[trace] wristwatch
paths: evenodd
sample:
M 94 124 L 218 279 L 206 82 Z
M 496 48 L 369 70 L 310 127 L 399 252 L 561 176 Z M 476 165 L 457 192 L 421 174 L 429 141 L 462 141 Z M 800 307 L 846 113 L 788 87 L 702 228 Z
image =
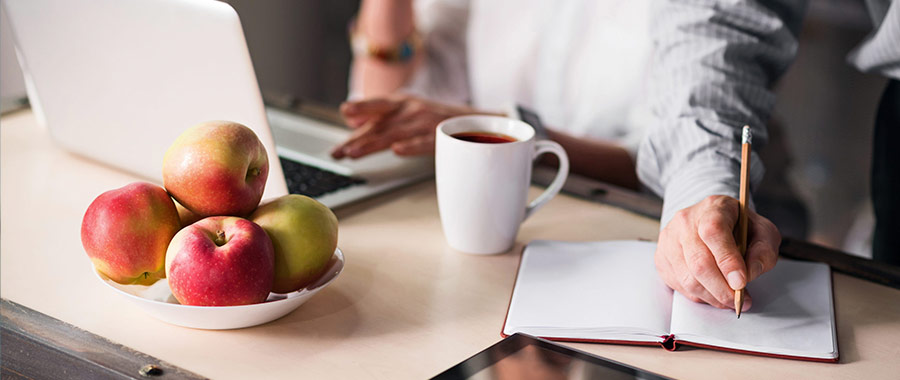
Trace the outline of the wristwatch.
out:
M 549 138 L 546 129 L 537 113 L 519 104 L 514 104 L 508 113 L 511 118 L 520 120 L 530 125 L 534 129 L 536 140 L 545 140 Z

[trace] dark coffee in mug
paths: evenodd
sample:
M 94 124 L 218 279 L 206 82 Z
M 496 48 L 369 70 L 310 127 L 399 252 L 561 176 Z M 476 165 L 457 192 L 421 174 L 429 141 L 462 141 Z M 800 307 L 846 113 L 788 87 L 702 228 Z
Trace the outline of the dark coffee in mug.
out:
M 510 136 L 498 133 L 484 132 L 461 132 L 450 135 L 453 137 L 460 140 L 471 142 L 493 144 L 514 142 L 518 140 Z

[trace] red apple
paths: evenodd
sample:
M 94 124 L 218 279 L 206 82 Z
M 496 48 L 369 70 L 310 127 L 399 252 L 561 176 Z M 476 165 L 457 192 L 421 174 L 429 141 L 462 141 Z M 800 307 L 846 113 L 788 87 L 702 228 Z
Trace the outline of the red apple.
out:
M 254 210 L 262 197 L 268 173 L 268 160 L 266 149 L 253 131 L 244 125 L 227 121 L 211 121 L 196 125 L 183 132 L 168 149 L 163 159 L 163 179 L 166 190 L 183 206 L 202 217 L 218 215 L 247 216 Z
M 300 195 L 293 194 L 280 197 L 260 206 L 250 217 L 252 221 L 260 225 L 267 233 L 272 240 L 275 251 L 275 278 L 272 291 L 278 293 L 289 293 L 307 286 L 321 275 L 336 249 L 338 236 L 338 220 L 330 209 L 312 198 Z
M 163 188 L 149 183 L 137 182 L 101 194 L 90 204 L 84 216 L 81 229 L 82 243 L 96 270 L 114 281 L 123 284 L 136 284 L 149 285 L 166 276 L 164 269 L 167 246 L 180 227 L 179 218 L 172 200 Z
M 272 289 L 274 256 L 272 243 L 262 228 L 253 222 L 237 217 L 218 216 L 205 218 L 186 227 L 177 233 L 170 243 L 166 256 L 165 270 L 172 293 L 181 304 L 201 306 L 231 306 L 264 302 Z

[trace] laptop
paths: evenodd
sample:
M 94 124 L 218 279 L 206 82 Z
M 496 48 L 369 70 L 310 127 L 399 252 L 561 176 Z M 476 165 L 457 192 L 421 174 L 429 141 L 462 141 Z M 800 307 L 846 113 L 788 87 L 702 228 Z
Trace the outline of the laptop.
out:
M 265 109 L 238 15 L 230 5 L 212 0 L 10 0 L 3 2 L 16 45 L 16 53 L 25 76 L 28 96 L 38 123 L 47 129 L 55 142 L 67 150 L 162 184 L 162 155 L 177 136 L 188 127 L 209 120 L 231 120 L 252 128 L 268 150 L 270 171 L 263 199 L 291 193 L 308 195 L 333 208 L 433 176 L 433 158 L 400 158 L 387 151 L 356 160 L 332 160 L 329 149 L 350 135 L 348 128 L 272 108 Z

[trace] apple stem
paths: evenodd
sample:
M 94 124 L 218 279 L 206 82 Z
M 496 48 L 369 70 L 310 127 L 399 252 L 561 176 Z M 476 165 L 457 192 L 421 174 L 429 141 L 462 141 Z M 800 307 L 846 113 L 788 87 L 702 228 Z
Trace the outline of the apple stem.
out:
M 222 246 L 226 243 L 225 236 L 225 232 L 222 230 L 217 230 L 216 235 L 216 242 L 218 246 Z

